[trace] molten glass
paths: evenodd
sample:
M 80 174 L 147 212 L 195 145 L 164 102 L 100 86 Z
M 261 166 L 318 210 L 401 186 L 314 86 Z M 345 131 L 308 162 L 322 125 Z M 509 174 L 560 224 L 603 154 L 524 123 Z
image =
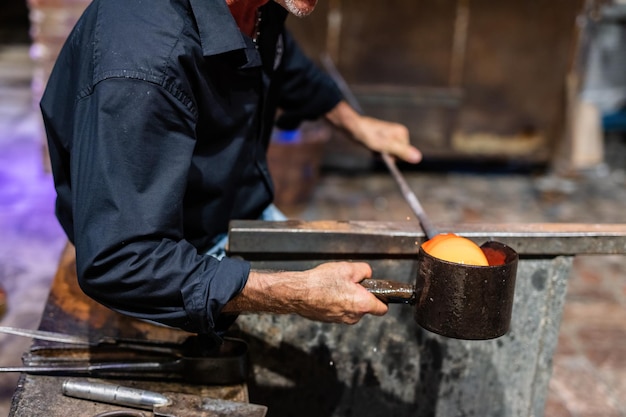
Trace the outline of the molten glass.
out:
M 432 256 L 446 261 L 468 265 L 485 266 L 489 266 L 489 262 L 481 248 L 469 239 L 450 233 L 443 233 L 435 236 L 421 245 L 425 252 Z

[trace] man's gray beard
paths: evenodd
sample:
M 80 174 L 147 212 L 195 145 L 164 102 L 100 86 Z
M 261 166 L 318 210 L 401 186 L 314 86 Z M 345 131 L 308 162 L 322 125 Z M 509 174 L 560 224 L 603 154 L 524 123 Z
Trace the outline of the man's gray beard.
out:
M 312 10 L 310 11 L 306 11 L 299 8 L 295 5 L 294 0 L 284 0 L 287 10 L 292 14 L 298 17 L 304 17 L 310 14 Z

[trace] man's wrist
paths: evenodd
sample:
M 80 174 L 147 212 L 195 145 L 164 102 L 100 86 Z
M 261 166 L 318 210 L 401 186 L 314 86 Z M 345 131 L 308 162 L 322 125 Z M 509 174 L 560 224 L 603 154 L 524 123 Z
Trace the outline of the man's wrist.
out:
M 306 295 L 306 291 L 304 283 L 304 277 L 299 277 L 303 272 L 270 272 L 250 271 L 247 282 L 243 290 L 226 304 L 222 310 L 223 313 L 262 312 L 267 312 L 279 314 L 285 314 L 294 313 L 298 310 L 296 304 L 303 302 Z
M 342 100 L 330 111 L 325 116 L 328 121 L 335 127 L 348 133 L 354 138 L 358 138 L 358 134 L 357 131 L 359 118 L 361 117 L 347 102 Z

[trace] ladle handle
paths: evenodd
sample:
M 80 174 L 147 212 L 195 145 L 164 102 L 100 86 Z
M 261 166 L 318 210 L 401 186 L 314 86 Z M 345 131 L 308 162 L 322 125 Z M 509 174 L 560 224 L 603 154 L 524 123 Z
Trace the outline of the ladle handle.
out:
M 385 303 L 408 304 L 412 305 L 415 304 L 415 288 L 413 285 L 409 284 L 386 280 L 374 279 L 365 279 L 359 283 L 366 288 L 371 293 Z
M 410 188 L 397 166 L 394 159 L 387 153 L 382 153 L 382 159 L 399 187 L 405 200 L 418 219 L 422 228 L 428 239 L 431 239 L 439 233 L 428 217 L 416 196 Z M 352 92 L 347 83 L 336 67 L 328 54 L 322 54 L 321 60 L 327 72 L 335 82 L 349 104 L 360 114 L 364 114 L 362 107 Z

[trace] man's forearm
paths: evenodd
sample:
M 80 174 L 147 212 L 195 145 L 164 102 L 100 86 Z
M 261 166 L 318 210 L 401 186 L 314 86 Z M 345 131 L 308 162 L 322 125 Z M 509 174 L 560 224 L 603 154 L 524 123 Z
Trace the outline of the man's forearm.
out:
M 346 101 L 342 100 L 332 109 L 325 116 L 328 121 L 334 126 L 339 129 L 345 131 L 351 135 L 356 139 L 358 139 L 359 120 L 360 116 Z
M 260 311 L 279 314 L 288 314 L 295 313 L 298 309 L 298 304 L 304 300 L 306 296 L 306 290 L 304 287 L 305 278 L 301 276 L 304 273 L 295 271 L 285 272 L 269 272 L 251 271 L 249 275 L 247 283 L 243 291 L 232 299 L 224 308 L 222 312 L 226 313 L 239 312 L 253 312 Z
M 251 271 L 243 291 L 232 299 L 222 310 L 223 313 L 264 312 L 279 314 L 296 314 L 317 321 L 353 324 L 359 321 L 364 314 L 382 315 L 387 312 L 387 306 L 366 290 L 359 282 L 371 276 L 371 269 L 367 263 L 331 262 L 306 271 L 270 272 Z
M 401 124 L 377 119 L 361 115 L 354 110 L 346 101 L 341 101 L 325 115 L 326 119 L 337 128 L 346 132 L 354 139 L 371 150 L 377 152 L 388 153 L 410 163 L 417 163 L 421 161 L 422 157 L 421 152 L 410 143 L 409 134 L 407 127 Z

